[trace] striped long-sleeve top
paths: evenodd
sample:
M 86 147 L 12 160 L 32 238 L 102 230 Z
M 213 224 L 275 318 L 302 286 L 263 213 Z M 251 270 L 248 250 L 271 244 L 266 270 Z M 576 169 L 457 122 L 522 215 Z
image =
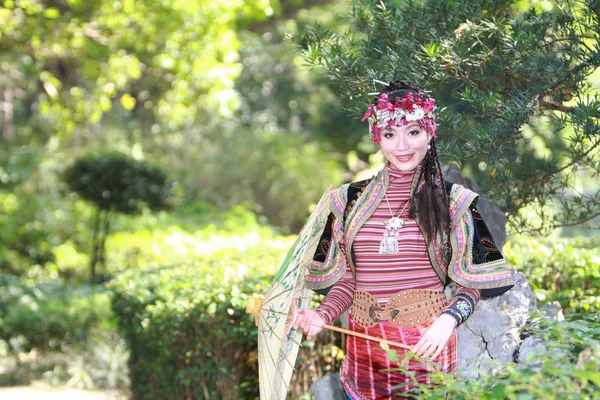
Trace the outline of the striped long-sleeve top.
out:
M 383 307 L 392 295 L 400 291 L 410 289 L 424 289 L 443 290 L 443 285 L 431 265 L 428 255 L 425 239 L 415 220 L 408 217 L 409 208 L 410 188 L 415 171 L 407 172 L 399 171 L 387 164 L 390 180 L 386 195 L 372 215 L 359 230 L 353 244 L 355 259 L 356 279 L 348 265 L 344 276 L 337 282 L 317 309 L 318 312 L 328 324 L 336 319 L 352 305 L 354 290 L 368 291 Z M 466 288 L 457 284 L 457 294 L 444 312 L 453 316 L 459 324 L 468 318 L 480 297 L 480 290 Z M 379 254 L 380 241 L 384 238 L 385 224 L 393 216 L 398 216 L 405 221 L 399 232 L 399 255 Z M 346 252 L 341 242 L 342 252 Z

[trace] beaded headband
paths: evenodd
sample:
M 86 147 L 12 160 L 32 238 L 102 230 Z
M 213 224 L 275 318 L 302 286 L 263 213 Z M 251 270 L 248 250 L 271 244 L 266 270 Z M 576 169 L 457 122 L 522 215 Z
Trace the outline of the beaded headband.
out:
M 376 143 L 381 143 L 381 130 L 395 126 L 404 126 L 413 121 L 417 121 L 422 129 L 426 130 L 436 137 L 435 107 L 435 100 L 426 96 L 422 91 L 415 96 L 410 92 L 402 98 L 397 98 L 394 104 L 388 101 L 389 95 L 385 93 L 379 95 L 376 104 L 371 103 L 361 122 L 368 120 L 369 126 L 370 138 Z

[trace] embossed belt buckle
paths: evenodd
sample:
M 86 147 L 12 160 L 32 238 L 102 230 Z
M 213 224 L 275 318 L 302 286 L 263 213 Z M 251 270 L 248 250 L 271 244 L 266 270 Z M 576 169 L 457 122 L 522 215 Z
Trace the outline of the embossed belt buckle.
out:
M 384 308 L 379 306 L 374 306 L 374 305 L 369 307 L 369 315 L 374 322 L 381 322 L 382 320 L 378 318 L 375 312 L 384 310 Z

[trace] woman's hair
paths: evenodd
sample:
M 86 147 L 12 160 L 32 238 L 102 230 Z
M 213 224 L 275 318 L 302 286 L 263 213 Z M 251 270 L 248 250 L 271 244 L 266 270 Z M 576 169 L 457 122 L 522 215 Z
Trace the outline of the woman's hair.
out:
M 417 182 L 425 181 L 420 190 L 414 195 L 409 214 L 411 218 L 418 217 L 428 243 L 440 232 L 445 234 L 444 250 L 448 256 L 450 251 L 449 238 L 450 225 L 449 198 L 444 183 L 436 148 L 435 137 L 430 140 L 430 146 L 422 162 Z M 386 93 L 391 103 L 395 103 L 396 99 L 401 99 L 409 93 L 420 94 L 429 97 L 425 92 L 410 81 L 398 81 L 390 83 L 379 95 Z

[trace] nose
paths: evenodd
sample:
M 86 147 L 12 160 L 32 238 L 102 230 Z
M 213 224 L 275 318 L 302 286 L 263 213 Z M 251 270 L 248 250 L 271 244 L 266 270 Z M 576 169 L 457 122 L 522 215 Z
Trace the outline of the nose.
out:
M 398 134 L 397 137 L 396 150 L 401 151 L 405 151 L 409 149 L 409 145 L 408 143 L 407 136 L 403 134 Z

